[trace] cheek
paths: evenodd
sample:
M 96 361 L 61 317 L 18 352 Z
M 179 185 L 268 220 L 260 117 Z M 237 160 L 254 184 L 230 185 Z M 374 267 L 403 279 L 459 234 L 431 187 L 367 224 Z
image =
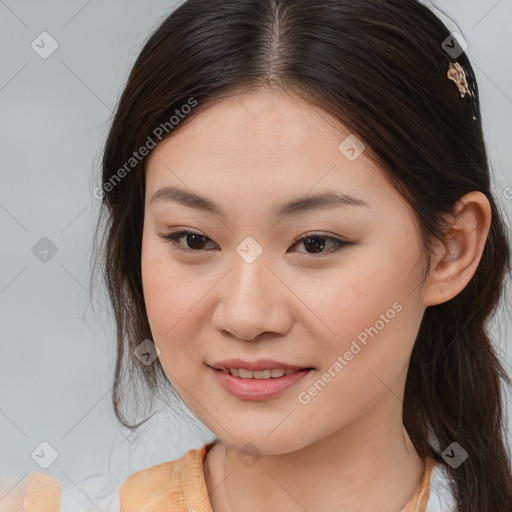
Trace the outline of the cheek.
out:
M 177 272 L 170 256 L 166 251 L 159 246 L 163 244 L 153 241 L 143 242 L 141 265 L 142 283 L 144 298 L 148 319 L 155 342 L 162 351 L 164 341 L 172 339 L 175 330 L 174 326 L 180 317 L 184 316 L 187 309 L 190 309 L 189 302 L 193 299 L 189 297 L 190 290 L 187 286 L 185 277 L 182 272 Z
M 313 320 L 317 326 L 317 319 L 321 320 L 316 331 L 322 340 L 321 349 L 323 356 L 322 361 L 328 367 L 335 362 L 338 355 L 344 356 L 347 363 L 343 371 L 357 379 L 362 378 L 360 368 L 364 367 L 366 372 L 371 368 L 379 368 L 392 379 L 401 370 L 409 355 L 416 337 L 423 311 L 419 305 L 418 296 L 420 289 L 417 285 L 420 278 L 415 254 L 410 247 L 402 252 L 400 247 L 380 246 L 367 249 L 349 264 L 347 259 L 346 266 L 323 280 L 317 281 L 313 289 L 310 281 L 302 283 L 298 294 L 306 297 L 305 302 L 314 314 Z
M 359 268 L 352 267 L 351 272 L 339 272 L 337 282 L 324 283 L 321 296 L 311 308 L 329 328 L 320 327 L 322 332 L 316 336 L 318 347 L 322 351 L 320 371 L 313 381 L 297 390 L 297 400 L 301 405 L 301 410 L 313 423 L 319 409 L 332 410 L 332 425 L 351 421 L 378 400 L 392 393 L 400 397 L 400 380 L 404 373 L 418 331 L 421 315 L 414 294 L 410 294 L 411 284 L 415 274 L 408 275 L 401 262 L 377 265 L 365 260 Z
M 198 345 L 201 341 L 201 337 L 197 333 L 200 323 L 200 317 L 205 314 L 204 309 L 206 302 L 204 298 L 206 292 L 212 285 L 207 275 L 201 276 L 196 266 L 179 265 L 170 253 L 171 249 L 166 247 L 162 248 L 160 243 L 150 241 L 142 247 L 141 272 L 145 306 L 154 342 L 160 350 L 160 360 L 163 367 L 173 374 L 178 374 L 185 368 L 191 368 L 197 365 Z
M 149 321 L 153 333 L 158 339 L 165 322 L 165 316 L 164 312 L 168 309 L 167 303 L 172 297 L 173 292 L 169 282 L 168 265 L 163 263 L 163 258 L 156 249 L 154 242 L 147 242 L 143 240 L 141 263 L 141 272 L 144 300 Z

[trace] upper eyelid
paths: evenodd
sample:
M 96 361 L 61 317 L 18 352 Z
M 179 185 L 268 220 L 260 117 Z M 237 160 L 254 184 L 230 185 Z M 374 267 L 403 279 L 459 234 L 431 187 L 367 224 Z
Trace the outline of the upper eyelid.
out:
M 197 250 L 189 249 L 179 244 L 179 240 L 189 234 L 195 234 L 205 238 L 218 246 L 219 245 L 208 236 L 188 228 L 177 228 L 176 230 L 166 233 L 158 233 L 159 237 L 163 238 L 165 241 L 169 241 L 179 249 L 188 252 L 195 252 L 199 253 L 207 251 L 209 249 L 201 249 Z M 293 240 L 292 245 L 293 246 L 303 241 L 308 238 L 318 237 L 333 241 L 337 244 L 337 248 L 341 248 L 345 245 L 353 245 L 353 242 L 347 241 L 335 235 L 325 234 L 320 231 L 309 231 L 301 235 L 300 235 Z M 329 252 L 319 253 L 317 254 L 328 254 Z M 168 237 L 177 237 L 172 240 Z
M 319 231 L 309 231 L 301 235 L 300 235 L 293 240 L 294 243 L 308 237 L 330 238 L 339 240 L 341 242 L 346 242 L 345 240 L 341 239 L 337 235 L 333 235 Z M 213 242 L 211 238 L 204 234 L 187 228 L 181 229 L 178 228 L 174 231 L 158 234 L 164 237 L 169 236 L 180 235 L 185 236 L 188 234 L 195 234 L 204 237 Z

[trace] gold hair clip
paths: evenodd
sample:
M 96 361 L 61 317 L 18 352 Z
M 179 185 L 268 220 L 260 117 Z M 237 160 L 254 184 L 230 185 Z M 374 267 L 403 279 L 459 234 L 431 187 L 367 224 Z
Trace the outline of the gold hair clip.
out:
M 467 82 L 466 78 L 466 74 L 464 70 L 458 62 L 450 62 L 449 68 L 447 74 L 447 75 L 450 80 L 454 81 L 458 88 L 462 99 L 467 92 L 472 97 L 472 93 L 469 88 Z

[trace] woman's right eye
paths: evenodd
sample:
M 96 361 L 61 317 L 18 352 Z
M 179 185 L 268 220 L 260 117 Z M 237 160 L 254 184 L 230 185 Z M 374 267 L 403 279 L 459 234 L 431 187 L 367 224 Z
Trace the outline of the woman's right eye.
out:
M 189 251 L 199 251 L 204 250 L 204 242 L 211 239 L 203 235 L 187 230 L 178 231 L 178 232 L 163 234 L 158 234 L 158 236 L 166 241 L 171 242 L 178 250 Z M 179 240 L 185 238 L 188 247 L 181 244 Z

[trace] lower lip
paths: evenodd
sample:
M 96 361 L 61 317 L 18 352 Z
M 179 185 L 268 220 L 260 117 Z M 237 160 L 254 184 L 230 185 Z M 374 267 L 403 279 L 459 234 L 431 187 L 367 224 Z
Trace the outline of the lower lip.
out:
M 299 370 L 289 375 L 283 375 L 282 377 L 265 379 L 253 379 L 255 378 L 246 379 L 234 376 L 221 370 L 216 370 L 210 367 L 220 385 L 227 391 L 237 398 L 245 400 L 263 400 L 272 398 L 279 395 L 294 385 L 307 375 L 312 370 Z

